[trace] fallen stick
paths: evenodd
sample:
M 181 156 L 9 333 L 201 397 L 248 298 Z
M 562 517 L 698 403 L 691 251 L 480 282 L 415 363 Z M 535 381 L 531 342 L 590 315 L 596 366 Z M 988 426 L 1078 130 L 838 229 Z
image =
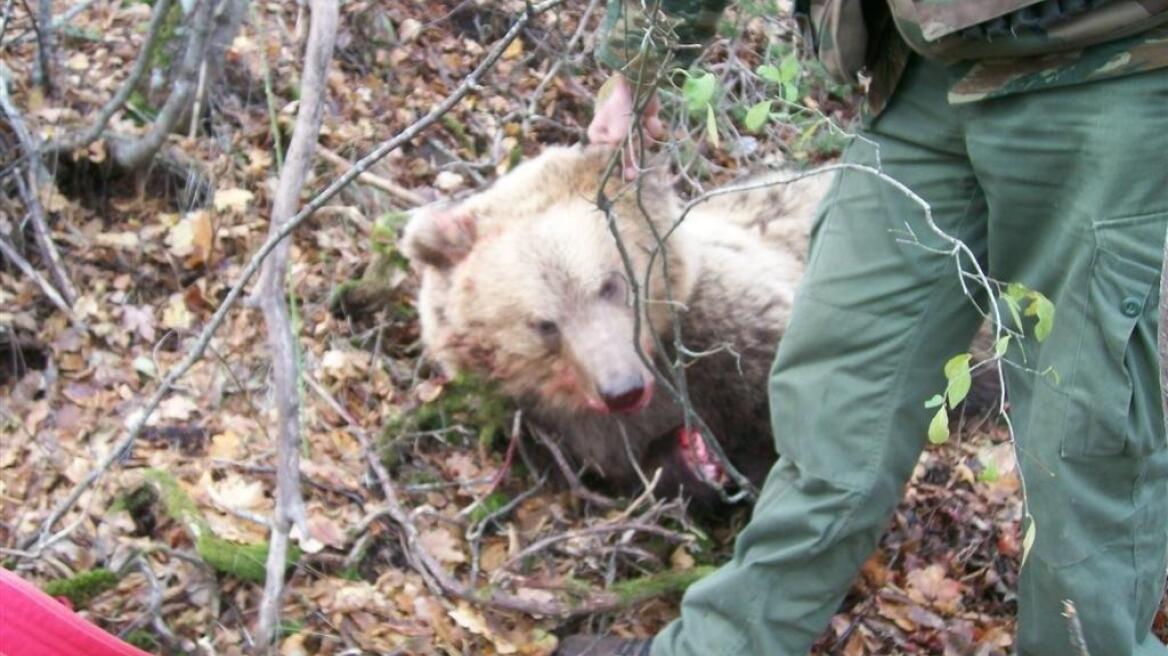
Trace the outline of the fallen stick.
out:
M 378 189 L 387 193 L 396 198 L 413 206 L 425 205 L 427 201 L 421 196 L 412 191 L 384 178 L 368 172 L 362 172 L 357 177 L 357 181 Z M 323 159 L 335 165 L 343 170 L 348 170 L 355 165 L 342 156 L 324 147 L 319 147 L 318 152 Z
M 106 453 L 97 464 L 50 513 L 34 534 L 21 541 L 21 549 L 38 551 L 59 539 L 63 534 L 50 535 L 52 528 L 68 510 L 76 504 L 79 498 L 103 476 L 113 463 L 127 454 L 146 422 L 178 379 L 200 360 L 209 346 L 211 339 L 241 295 L 246 284 L 259 269 L 270 252 L 318 209 L 375 163 L 428 128 L 479 85 L 479 79 L 497 63 L 507 46 L 515 40 L 534 16 L 561 4 L 565 0 L 545 0 L 528 8 L 517 18 L 508 31 L 488 52 L 481 63 L 470 73 L 450 95 L 424 116 L 370 152 L 313 198 L 276 233 L 270 235 L 251 257 L 219 306 L 199 335 L 182 361 L 169 371 L 139 412 L 132 414 L 127 421 L 127 434 Z

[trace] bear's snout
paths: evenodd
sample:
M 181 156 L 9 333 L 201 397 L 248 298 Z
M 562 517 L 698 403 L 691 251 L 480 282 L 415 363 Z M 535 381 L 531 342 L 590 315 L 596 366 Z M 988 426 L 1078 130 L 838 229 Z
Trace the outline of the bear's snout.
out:
M 652 395 L 652 385 L 650 381 L 647 385 L 640 375 L 627 377 L 601 387 L 598 391 L 607 409 L 611 412 L 630 414 L 641 410 L 650 402 Z

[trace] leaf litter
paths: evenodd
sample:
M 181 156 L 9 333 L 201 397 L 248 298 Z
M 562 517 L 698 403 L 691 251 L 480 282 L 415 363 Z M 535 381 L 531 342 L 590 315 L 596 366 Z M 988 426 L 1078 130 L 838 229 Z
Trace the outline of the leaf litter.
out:
M 99 590 L 78 609 L 109 631 L 161 653 L 245 654 L 263 584 L 209 565 L 201 530 L 227 545 L 264 545 L 275 486 L 266 341 L 256 309 L 234 309 L 206 357 L 171 391 L 136 447 L 56 525 L 69 529 L 37 558 L 22 558 L 16 547 L 115 443 L 142 399 L 182 356 L 264 236 L 276 171 L 262 70 L 271 67 L 276 120 L 285 137 L 291 126 L 300 65 L 295 3 L 260 3 L 226 53 L 229 71 L 209 131 L 180 144 L 213 177 L 214 191 L 206 207 L 186 207 L 173 195 L 130 190 L 96 199 L 64 183 L 44 191 L 58 241 L 82 296 L 75 305 L 83 329 L 53 311 L 34 284 L 14 269 L 0 269 L 0 441 L 0 540 L 4 564 L 42 586 L 101 568 L 120 573 L 116 585 Z M 340 319 L 328 310 L 334 287 L 365 270 L 379 221 L 405 205 L 383 190 L 356 184 L 294 236 L 290 281 L 303 367 L 343 409 L 343 413 L 305 386 L 302 459 L 309 533 L 288 578 L 280 653 L 550 654 L 563 630 L 602 629 L 629 636 L 651 635 L 677 614 L 677 596 L 670 594 L 569 623 L 436 596 L 411 564 L 347 424 L 350 419 L 376 434 L 420 530 L 420 544 L 452 572 L 510 581 L 520 599 L 539 603 L 583 587 L 596 590 L 655 571 L 683 571 L 724 560 L 745 512 L 723 526 L 700 527 L 668 514 L 659 520 L 691 537 L 683 546 L 607 534 L 579 535 L 508 566 L 523 549 L 544 538 L 610 520 L 619 512 L 598 509 L 551 485 L 534 489 L 537 475 L 520 464 L 505 466 L 506 439 L 463 420 L 485 417 L 481 403 L 445 416 L 416 419 L 419 410 L 457 394 L 456 384 L 430 377 L 419 361 L 412 278 L 398 263 L 387 308 L 364 320 Z M 984 424 L 925 452 L 878 548 L 814 649 L 818 654 L 1005 654 L 1012 651 L 1018 565 L 1025 551 L 1016 467 L 1000 428 Z M 330 96 L 320 144 L 351 161 L 412 122 L 445 96 L 475 64 L 523 3 L 409 2 L 347 2 L 329 82 Z M 535 105 L 541 120 L 524 121 L 531 95 L 575 32 L 586 3 L 570 2 L 539 19 L 507 52 L 481 88 L 433 129 L 371 171 L 429 201 L 483 182 L 545 143 L 571 143 L 582 136 L 601 75 L 588 60 L 589 36 Z M 14 98 L 43 139 L 78 123 L 112 94 L 136 53 L 128 43 L 149 14 L 144 3 L 101 4 L 77 16 L 59 46 L 59 95 L 46 97 L 31 85 L 35 44 L 8 45 Z M 747 163 L 705 137 L 720 124 L 703 114 L 691 132 L 713 179 L 733 177 Z M 741 14 L 742 37 L 714 48 L 710 62 L 726 61 L 728 51 L 755 68 L 773 27 Z M 814 160 L 824 155 L 797 150 L 802 132 L 776 126 L 755 158 L 782 151 Z M 809 103 L 845 122 L 853 109 L 838 97 L 816 91 Z M 319 189 L 339 172 L 320 161 L 305 189 Z M 0 229 L 11 235 L 18 203 L 0 205 Z M 156 612 L 151 582 L 126 564 L 143 558 L 158 586 Z M 138 131 L 137 119 L 123 111 L 110 124 L 116 131 Z M 100 141 L 74 156 L 99 164 L 106 156 Z M 475 542 L 468 538 L 469 523 L 498 512 Z M 168 638 L 146 629 L 153 611 L 174 635 Z M 1156 617 L 1157 634 L 1168 637 L 1168 615 Z M 14 16 L 12 29 L 27 28 L 27 18 Z

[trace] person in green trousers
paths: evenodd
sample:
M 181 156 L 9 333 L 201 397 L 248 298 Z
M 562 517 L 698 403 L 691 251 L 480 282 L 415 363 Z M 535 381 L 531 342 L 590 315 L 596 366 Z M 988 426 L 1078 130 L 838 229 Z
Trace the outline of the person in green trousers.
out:
M 850 80 L 863 68 L 872 76 L 860 134 L 845 150 L 842 161 L 877 168 L 927 200 L 936 226 L 969 246 L 991 278 L 1041 291 L 1057 308 L 1053 332 L 1040 343 L 1031 327 L 1010 345 L 1005 373 L 1034 538 L 1019 578 L 1016 650 L 1022 656 L 1075 656 L 1063 602 L 1073 603 L 1092 656 L 1168 654 L 1150 631 L 1168 573 L 1168 456 L 1156 351 L 1158 286 L 1168 215 L 1168 3 L 1119 0 L 890 0 L 886 3 L 810 2 L 810 39 L 830 72 Z M 967 297 L 947 245 L 930 230 L 922 208 L 880 177 L 849 169 L 839 173 L 814 225 L 808 268 L 768 386 L 779 460 L 761 490 L 751 521 L 737 538 L 731 560 L 686 591 L 679 616 L 650 642 L 575 635 L 563 641 L 559 654 L 689 656 L 805 654 L 827 625 L 884 530 L 922 450 L 931 413 L 923 403 L 945 386 L 942 364 L 968 348 L 988 299 Z M 612 1 L 598 57 L 622 74 L 605 87 L 589 135 L 595 142 L 626 143 L 635 104 L 667 69 L 709 36 L 726 2 L 664 2 L 653 12 L 641 3 Z M 652 102 L 641 123 L 651 135 L 663 133 Z

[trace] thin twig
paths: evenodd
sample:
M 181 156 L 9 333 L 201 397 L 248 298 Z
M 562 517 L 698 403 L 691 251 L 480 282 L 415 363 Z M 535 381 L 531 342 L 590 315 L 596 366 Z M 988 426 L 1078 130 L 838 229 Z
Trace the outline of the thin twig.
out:
M 77 292 L 68 276 L 61 257 L 52 239 L 40 198 L 41 185 L 49 178 L 40 157 L 40 151 L 37 141 L 25 126 L 23 118 L 12 102 L 7 87 L 9 70 L 0 63 L 0 108 L 7 116 L 11 126 L 27 155 L 29 169 L 28 173 L 29 187 L 25 196 L 33 227 L 35 238 L 50 271 L 51 276 L 62 298 L 71 306 L 77 298 Z
M 54 31 L 59 30 L 74 18 L 90 8 L 98 0 L 84 0 L 71 7 L 63 13 L 52 18 L 49 25 L 49 30 Z M 14 37 L 10 43 L 12 45 L 23 43 L 35 37 L 35 34 L 25 34 Z
M 376 188 L 412 206 L 420 206 L 426 204 L 426 200 L 422 196 L 391 181 L 371 173 L 364 172 L 357 175 L 357 181 Z M 319 147 L 318 151 L 322 158 L 344 171 L 354 166 L 351 162 L 340 155 L 324 147 Z
M 291 242 L 283 240 L 265 264 L 257 289 L 258 298 L 268 329 L 268 341 L 272 356 L 272 372 L 277 424 L 277 466 L 276 501 L 266 568 L 266 577 L 255 637 L 258 645 L 265 648 L 275 641 L 283 588 L 289 532 L 294 522 L 306 538 L 309 534 L 299 475 L 300 433 L 299 352 L 291 324 L 285 288 Z M 293 216 L 299 202 L 300 191 L 311 167 L 324 109 L 327 68 L 332 58 L 337 30 L 338 10 L 337 0 L 312 0 L 309 36 L 305 54 L 298 112 L 286 161 L 280 175 L 271 216 L 270 233 L 276 235 Z
M 575 31 L 564 48 L 563 55 L 554 62 L 531 94 L 526 110 L 522 130 L 526 135 L 530 130 L 530 124 L 532 120 L 538 117 L 538 105 L 548 85 L 555 78 L 565 62 L 572 56 L 572 52 L 583 35 L 591 16 L 600 0 L 591 0 L 580 17 L 579 22 Z
M 52 21 L 52 0 L 38 0 L 37 9 L 37 17 L 33 23 L 37 44 L 38 57 L 37 61 L 36 78 L 42 90 L 47 97 L 53 94 L 53 67 L 54 51 L 52 34 L 49 26 Z
M 0 43 L 2 41 L 7 29 L 11 15 L 14 0 L 5 0 L 4 7 L 0 15 Z
M 181 642 L 167 624 L 162 616 L 163 590 L 159 581 L 146 558 L 140 553 L 135 555 L 131 563 L 143 576 L 147 581 L 150 591 L 149 604 L 144 614 L 154 629 L 167 646 L 174 647 L 178 646 Z
M 530 426 L 531 432 L 536 438 L 551 454 L 562 475 L 566 480 L 573 495 L 596 505 L 601 508 L 610 509 L 619 507 L 619 503 L 614 500 L 593 491 L 582 483 L 567 461 L 562 451 L 555 442 L 538 427 Z
M 54 140 L 44 145 L 42 150 L 46 154 L 69 152 L 86 147 L 98 139 L 104 131 L 113 115 L 123 106 L 144 75 L 148 67 L 155 43 L 168 14 L 173 0 L 158 0 L 154 5 L 151 17 L 144 40 L 140 47 L 139 54 L 129 75 L 122 83 L 115 95 L 106 102 L 99 111 L 92 125 L 84 130 Z
M 271 67 L 268 57 L 268 50 L 265 44 L 259 48 L 259 59 L 264 90 L 270 137 L 274 151 L 277 168 L 283 169 L 283 148 L 277 112 L 277 100 L 272 84 Z M 266 36 L 268 31 L 263 18 L 263 13 L 254 10 L 254 3 L 249 8 L 252 19 L 256 24 L 256 29 L 258 33 Z
M 206 56 L 200 65 L 196 88 L 195 96 L 190 114 L 190 123 L 188 131 L 188 138 L 194 138 L 197 134 L 199 119 L 202 111 L 202 107 L 207 91 L 208 58 Z
M 0 252 L 40 287 L 43 292 L 59 310 L 72 320 L 77 320 L 71 308 L 59 294 L 55 288 L 32 267 L 30 263 L 0 234 Z
M 35 543 L 39 549 L 59 538 L 49 536 L 52 528 L 86 491 L 106 473 L 113 463 L 129 451 L 146 422 L 175 383 L 202 358 L 213 336 L 243 292 L 247 283 L 258 270 L 270 252 L 318 209 L 372 165 L 428 128 L 478 86 L 479 79 L 495 65 L 508 45 L 514 41 L 535 15 L 561 4 L 565 0 L 545 0 L 519 16 L 505 35 L 488 51 L 483 60 L 448 97 L 423 117 L 377 147 L 319 193 L 255 251 L 222 301 L 190 348 L 183 360 L 167 373 L 152 396 L 127 421 L 127 433 L 48 515 L 35 534 L 22 541 L 22 548 L 28 549 Z
M 499 566 L 492 578 L 496 581 L 505 572 L 520 562 L 541 551 L 557 543 L 582 537 L 627 532 L 652 534 L 673 542 L 684 542 L 688 540 L 687 536 L 654 524 L 639 522 L 620 522 L 584 528 L 555 534 L 534 542 L 511 557 Z

